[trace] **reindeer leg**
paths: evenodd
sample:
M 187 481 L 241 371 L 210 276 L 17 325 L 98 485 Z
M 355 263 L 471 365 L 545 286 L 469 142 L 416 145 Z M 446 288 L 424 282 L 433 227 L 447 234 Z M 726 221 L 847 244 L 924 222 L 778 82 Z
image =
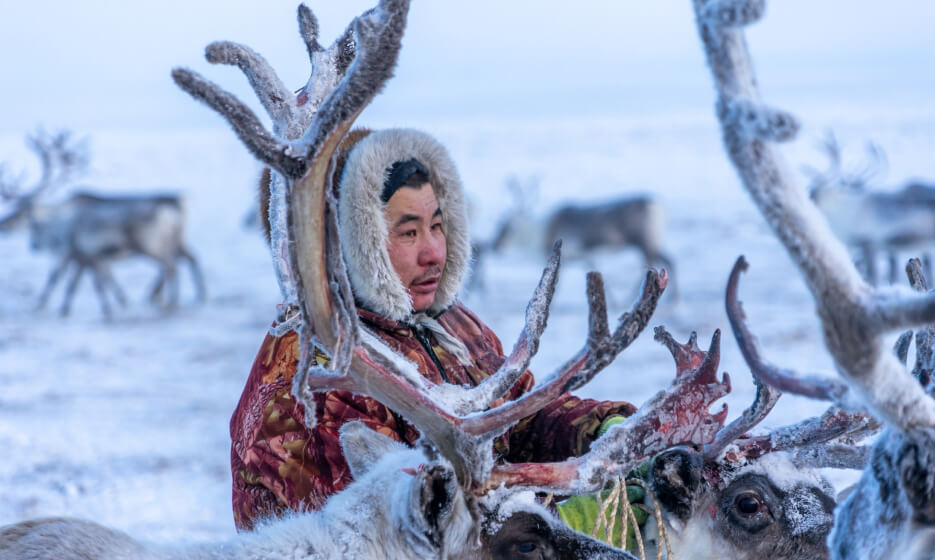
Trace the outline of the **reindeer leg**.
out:
M 92 266 L 93 280 L 95 289 L 98 295 L 101 305 L 102 312 L 106 320 L 108 321 L 112 320 L 112 312 L 108 301 L 105 287 L 107 283 L 108 274 L 104 269 L 105 265 L 97 264 Z
M 70 312 L 71 301 L 72 301 L 80 279 L 87 265 L 82 262 L 77 262 L 78 268 L 74 273 L 66 289 L 65 297 L 63 303 L 60 313 L 62 317 L 68 316 Z
M 41 293 L 35 309 L 40 310 L 44 309 L 54 287 L 58 282 L 69 265 L 72 261 L 71 255 L 67 254 L 50 273 L 46 283 Z
M 162 267 L 160 262 L 159 272 L 156 281 L 150 291 L 149 301 L 153 305 L 157 305 L 162 298 L 162 294 L 165 283 L 165 274 L 164 267 Z
M 869 284 L 874 286 L 878 284 L 877 267 L 876 269 L 875 254 L 873 248 L 868 242 L 861 242 L 858 248 L 860 255 L 860 259 L 863 265 L 862 270 L 864 274 L 864 278 Z
M 179 256 L 188 262 L 191 273 L 196 289 L 198 302 L 203 303 L 206 301 L 206 290 L 203 276 L 199 264 L 191 252 L 184 247 L 183 246 L 180 250 Z
M 109 286 L 117 301 L 123 308 L 127 307 L 128 303 L 125 293 L 114 277 L 110 268 L 109 264 L 101 264 L 98 269 L 98 274 L 102 275 L 102 281 L 106 282 L 106 286 Z
M 179 301 L 179 287 L 177 269 L 174 261 L 165 264 L 165 281 L 167 288 L 167 299 L 164 307 L 167 311 L 172 312 L 178 309 Z

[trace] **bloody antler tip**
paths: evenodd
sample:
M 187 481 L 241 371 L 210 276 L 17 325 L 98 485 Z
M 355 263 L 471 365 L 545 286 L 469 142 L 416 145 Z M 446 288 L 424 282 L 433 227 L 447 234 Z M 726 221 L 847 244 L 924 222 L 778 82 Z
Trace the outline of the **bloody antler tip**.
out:
M 654 280 L 657 286 L 660 290 L 664 290 L 667 286 L 669 280 L 669 276 L 667 271 L 665 268 L 661 268 L 658 272 L 651 268 L 647 275 L 647 280 L 652 281 Z
M 723 426 L 728 416 L 728 407 L 727 403 L 723 403 L 720 410 L 716 413 L 712 415 L 713 422 L 717 423 L 718 426 Z

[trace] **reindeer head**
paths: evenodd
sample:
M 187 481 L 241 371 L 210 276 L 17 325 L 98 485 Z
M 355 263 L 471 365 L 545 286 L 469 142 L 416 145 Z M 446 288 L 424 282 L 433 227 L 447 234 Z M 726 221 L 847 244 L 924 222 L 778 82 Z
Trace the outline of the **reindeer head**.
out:
M 650 485 L 664 512 L 663 517 L 673 549 L 678 553 L 700 559 L 729 558 L 739 560 L 768 558 L 781 559 L 816 560 L 828 558 L 826 540 L 832 525 L 834 504 L 834 489 L 817 471 L 796 466 L 787 453 L 773 453 L 740 466 L 726 461 L 705 460 L 702 454 L 690 448 L 679 448 L 664 452 L 653 459 L 650 474 Z
M 873 179 L 886 173 L 887 159 L 884 150 L 874 142 L 868 142 L 866 146 L 867 159 L 860 168 L 848 170 L 842 169 L 841 147 L 834 133 L 828 129 L 819 145 L 829 159 L 828 169 L 820 171 L 810 166 L 803 166 L 802 170 L 809 178 L 808 190 L 810 197 L 820 208 L 839 197 L 851 197 L 865 195 Z
M 41 175 L 36 184 L 27 189 L 22 186 L 23 178 L 13 176 L 0 167 L 0 199 L 12 202 L 13 208 L 6 216 L 0 219 L 0 231 L 10 231 L 29 226 L 34 230 L 46 221 L 38 204 L 41 196 L 65 185 L 86 170 L 89 158 L 87 139 L 74 141 L 69 131 L 63 130 L 51 135 L 39 129 L 36 133 L 27 136 L 26 144 L 40 159 Z M 33 247 L 38 248 L 44 243 L 33 235 Z
M 325 514 L 339 517 L 344 515 L 357 516 L 364 514 L 373 527 L 382 528 L 381 532 L 369 536 L 376 543 L 384 542 L 388 557 L 393 556 L 391 550 L 398 549 L 403 557 L 431 557 L 444 550 L 444 557 L 456 556 L 464 547 L 479 542 L 479 531 L 473 520 L 472 509 L 477 507 L 459 487 L 452 465 L 428 446 L 412 449 L 355 421 L 345 424 L 340 431 L 341 446 L 356 483 L 326 506 Z M 349 513 L 344 511 L 350 505 L 356 510 Z

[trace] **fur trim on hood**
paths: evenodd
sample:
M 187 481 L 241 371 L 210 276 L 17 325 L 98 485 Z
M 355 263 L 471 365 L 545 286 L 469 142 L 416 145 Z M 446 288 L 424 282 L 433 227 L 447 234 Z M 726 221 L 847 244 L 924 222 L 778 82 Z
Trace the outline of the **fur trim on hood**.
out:
M 470 255 L 468 224 L 462 184 L 447 150 L 434 138 L 423 132 L 410 129 L 389 129 L 371 133 L 356 143 L 347 156 L 339 184 L 338 207 L 339 231 L 342 249 L 353 291 L 359 303 L 364 307 L 396 321 L 412 322 L 413 313 L 411 298 L 392 265 L 386 246 L 388 234 L 384 218 L 384 206 L 380 198 L 387 170 L 394 162 L 415 158 L 425 165 L 442 213 L 447 245 L 447 259 L 432 305 L 427 312 L 434 316 L 448 308 L 456 299 L 468 270 Z

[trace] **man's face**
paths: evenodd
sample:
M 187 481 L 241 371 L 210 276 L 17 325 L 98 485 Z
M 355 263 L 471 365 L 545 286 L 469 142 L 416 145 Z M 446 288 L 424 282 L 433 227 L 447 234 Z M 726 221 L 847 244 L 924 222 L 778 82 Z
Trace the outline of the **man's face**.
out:
M 388 228 L 388 238 L 387 247 L 391 262 L 412 300 L 414 312 L 426 311 L 433 303 L 439 280 L 445 265 L 447 254 L 446 238 L 443 230 L 441 211 L 430 183 L 425 183 L 418 188 L 404 186 L 396 191 L 386 204 L 384 215 Z

